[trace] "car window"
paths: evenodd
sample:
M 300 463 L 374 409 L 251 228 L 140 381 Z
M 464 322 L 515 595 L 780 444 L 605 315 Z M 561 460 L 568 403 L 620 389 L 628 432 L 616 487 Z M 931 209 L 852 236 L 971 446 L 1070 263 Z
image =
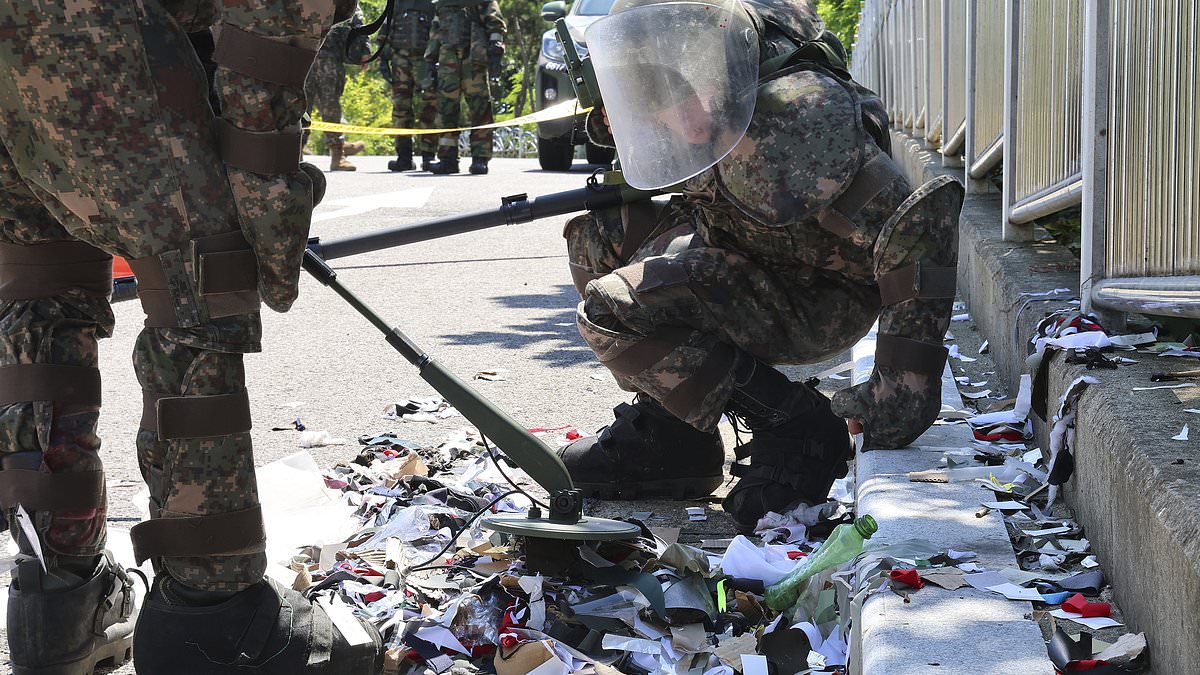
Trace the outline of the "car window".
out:
M 578 6 L 575 14 L 583 16 L 600 16 L 607 15 L 613 4 L 614 0 L 578 0 Z

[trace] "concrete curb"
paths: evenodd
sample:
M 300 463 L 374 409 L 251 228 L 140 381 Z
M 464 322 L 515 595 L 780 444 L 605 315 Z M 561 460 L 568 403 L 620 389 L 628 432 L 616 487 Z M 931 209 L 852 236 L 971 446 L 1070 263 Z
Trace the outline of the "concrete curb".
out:
M 911 595 L 908 603 L 889 591 L 872 595 L 864 602 L 858 622 L 861 637 L 860 666 L 853 671 L 868 675 L 924 675 L 930 673 L 981 675 L 1053 673 L 1039 626 L 1027 618 L 1032 609 L 1031 603 L 1010 601 L 998 595 L 968 587 L 951 591 L 930 585 Z M 932 426 L 913 447 L 895 451 L 877 450 L 859 454 L 856 462 L 857 512 L 871 514 L 880 526 L 870 546 L 921 539 L 940 549 L 970 550 L 979 554 L 978 564 L 991 569 L 1018 566 L 1002 518 L 997 511 L 976 519 L 980 500 L 992 496 L 972 482 L 941 484 L 909 482 L 907 472 L 934 468 L 945 449 L 965 447 L 972 436 L 966 426 Z M 943 376 L 943 400 L 962 410 L 962 403 L 948 367 Z
M 1192 359 L 1179 362 L 1147 355 L 1133 355 L 1140 362 L 1115 370 L 1086 370 L 1055 357 L 1050 363 L 1047 400 L 1051 414 L 1069 383 L 1085 373 L 1102 381 L 1088 388 L 1079 403 L 1074 453 L 1076 470 L 1064 493 L 1111 582 L 1129 631 L 1146 632 L 1154 673 L 1200 673 L 1200 553 L 1200 457 L 1195 443 L 1170 440 L 1189 420 L 1200 433 L 1200 417 L 1181 412 L 1182 408 L 1200 408 L 1200 388 L 1133 392 L 1131 387 L 1148 385 L 1151 372 L 1197 366 Z M 980 331 L 989 339 L 997 371 L 1015 392 L 1029 349 L 1029 336 L 1046 311 L 1067 306 L 1067 300 L 1078 297 L 1078 259 L 1057 244 L 1004 242 L 1002 238 L 999 195 L 971 195 L 964 206 L 960 231 L 959 291 Z M 914 184 L 945 173 L 938 155 L 924 150 L 919 141 L 893 132 L 894 153 Z M 1048 301 L 1027 294 L 1068 287 L 1072 292 Z M 1047 448 L 1047 425 L 1034 418 L 1041 448 Z

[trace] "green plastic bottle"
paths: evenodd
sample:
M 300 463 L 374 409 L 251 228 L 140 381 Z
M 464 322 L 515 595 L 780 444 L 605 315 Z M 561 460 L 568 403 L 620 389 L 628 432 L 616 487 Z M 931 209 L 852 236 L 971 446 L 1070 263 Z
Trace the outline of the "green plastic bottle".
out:
M 793 605 L 799 596 L 805 580 L 822 571 L 842 564 L 858 556 L 863 550 L 865 540 L 870 538 L 878 529 L 876 521 L 869 515 L 863 515 L 855 520 L 853 524 L 842 524 L 837 526 L 823 544 L 813 553 L 781 580 L 767 588 L 765 596 L 768 606 L 777 611 L 782 611 Z

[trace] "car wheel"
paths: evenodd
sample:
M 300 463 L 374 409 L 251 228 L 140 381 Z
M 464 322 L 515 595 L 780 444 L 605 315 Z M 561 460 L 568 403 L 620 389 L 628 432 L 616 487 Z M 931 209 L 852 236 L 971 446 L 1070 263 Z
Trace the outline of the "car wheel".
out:
M 589 141 L 586 145 L 586 159 L 589 164 L 611 165 L 615 157 L 616 149 L 596 145 Z
M 547 139 L 538 137 L 538 157 L 541 168 L 548 171 L 566 171 L 570 169 L 574 155 L 574 145 L 567 139 Z

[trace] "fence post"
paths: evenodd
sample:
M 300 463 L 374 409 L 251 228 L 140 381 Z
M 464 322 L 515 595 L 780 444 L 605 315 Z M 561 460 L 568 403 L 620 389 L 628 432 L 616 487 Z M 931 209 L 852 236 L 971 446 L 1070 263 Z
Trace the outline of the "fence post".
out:
M 1080 295 L 1083 311 L 1099 314 L 1103 325 L 1111 329 L 1120 328 L 1125 315 L 1100 309 L 1092 304 L 1091 291 L 1094 284 L 1102 280 L 1105 276 L 1107 204 L 1108 133 L 1110 99 L 1111 31 L 1110 0 L 1088 0 L 1085 4 L 1083 58 L 1081 153 L 1081 171 L 1082 177 Z
M 972 179 L 970 175 L 970 167 L 975 163 L 974 144 L 975 133 L 976 73 L 977 68 L 975 50 L 975 44 L 977 39 L 978 5 L 979 0 L 967 0 L 967 20 L 965 60 L 965 128 L 964 151 L 964 185 L 968 194 L 986 193 L 988 189 L 985 182 Z
M 1032 225 L 1014 225 L 1011 221 L 1012 206 L 1016 200 L 1016 188 L 1018 149 L 1022 140 L 1016 132 L 1019 96 L 1019 74 L 1021 14 L 1021 0 L 1005 0 L 1004 80 L 1004 105 L 1002 179 L 1002 236 L 1005 241 L 1029 241 L 1033 239 L 1034 229 Z
M 951 37 L 950 10 L 951 2 L 962 2 L 962 0 L 940 0 L 941 6 L 942 51 L 941 55 L 942 85 L 940 94 L 942 102 L 943 127 L 941 147 L 942 165 L 946 167 L 956 167 L 961 166 L 961 162 L 957 157 L 945 153 L 951 137 L 958 129 L 951 128 L 949 120 L 950 100 L 950 90 L 952 74 L 950 59 L 950 40 L 955 39 L 966 40 L 965 36 Z M 963 76 L 963 70 L 959 69 L 958 76 Z

